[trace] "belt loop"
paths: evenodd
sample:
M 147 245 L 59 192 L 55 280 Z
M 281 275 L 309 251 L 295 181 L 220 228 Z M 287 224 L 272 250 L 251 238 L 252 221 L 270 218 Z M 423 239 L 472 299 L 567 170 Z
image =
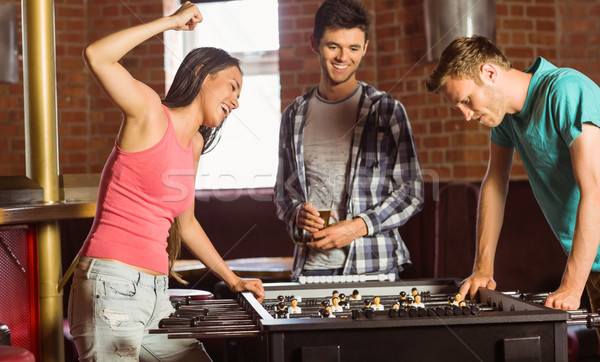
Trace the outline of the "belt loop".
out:
M 96 261 L 96 259 L 95 258 L 91 258 L 91 260 L 87 270 L 86 278 L 89 279 L 90 279 L 90 275 L 93 267 Z

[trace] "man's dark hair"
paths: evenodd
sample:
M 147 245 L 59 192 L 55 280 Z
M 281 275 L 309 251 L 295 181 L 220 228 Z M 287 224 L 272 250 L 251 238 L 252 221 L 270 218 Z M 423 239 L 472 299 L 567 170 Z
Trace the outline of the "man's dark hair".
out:
M 315 18 L 313 32 L 313 36 L 318 46 L 326 29 L 347 29 L 358 28 L 365 33 L 365 42 L 367 41 L 370 27 L 370 15 L 365 6 L 360 0 L 327 0 L 318 8 Z

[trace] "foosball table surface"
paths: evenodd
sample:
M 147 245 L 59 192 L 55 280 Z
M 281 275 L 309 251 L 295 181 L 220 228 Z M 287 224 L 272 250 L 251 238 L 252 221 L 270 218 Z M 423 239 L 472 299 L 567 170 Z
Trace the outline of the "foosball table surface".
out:
M 407 280 L 391 282 L 330 283 L 322 284 L 276 283 L 265 284 L 265 299 L 261 304 L 249 293 L 242 293 L 236 301 L 201 301 L 207 310 L 205 320 L 209 316 L 212 302 L 214 320 L 225 303 L 233 303 L 229 315 L 238 315 L 236 321 L 246 329 L 238 333 L 223 327 L 221 337 L 243 337 L 235 342 L 244 351 L 242 361 L 363 361 L 375 358 L 379 361 L 415 360 L 424 361 L 452 360 L 471 361 L 567 361 L 567 321 L 570 317 L 569 313 L 542 307 L 540 300 L 518 292 L 498 292 L 480 288 L 479 299 L 459 306 L 451 305 L 448 299 L 456 294 L 458 287 L 456 280 Z M 195 337 L 200 339 L 210 337 L 199 322 L 197 327 L 163 329 L 153 333 L 169 333 L 169 338 Z M 348 296 L 357 293 L 361 296 L 347 302 L 346 307 L 330 314 L 322 314 L 323 305 L 331 304 L 334 292 Z M 395 310 L 391 306 L 398 301 L 401 292 L 411 296 L 414 287 L 422 297 L 422 306 L 418 308 L 404 305 Z M 372 302 L 377 297 L 384 309 L 372 312 L 364 304 L 366 298 Z M 302 310 L 300 314 L 284 313 L 281 309 L 290 309 L 292 299 L 296 299 Z M 221 326 L 231 326 L 232 320 L 223 320 Z

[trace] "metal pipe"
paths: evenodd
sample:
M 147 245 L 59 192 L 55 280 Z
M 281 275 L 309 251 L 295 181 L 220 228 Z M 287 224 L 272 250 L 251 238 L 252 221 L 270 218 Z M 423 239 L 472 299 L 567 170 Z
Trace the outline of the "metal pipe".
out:
M 59 200 L 57 114 L 54 15 L 54 0 L 22 0 L 24 97 L 25 101 L 25 120 L 26 164 L 27 176 L 37 182 L 44 190 L 44 202 L 53 204 Z M 57 288 L 60 275 L 62 270 L 61 263 L 60 234 L 59 226 L 56 221 L 38 223 L 38 254 L 40 310 L 41 352 L 43 361 L 64 361 L 63 311 L 62 294 Z

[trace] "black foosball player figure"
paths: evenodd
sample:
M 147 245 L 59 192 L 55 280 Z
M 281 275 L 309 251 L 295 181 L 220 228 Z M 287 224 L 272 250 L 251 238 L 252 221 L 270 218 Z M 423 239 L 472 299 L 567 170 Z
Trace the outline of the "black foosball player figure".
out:
M 320 308 L 318 312 L 320 316 L 322 316 L 323 317 L 326 310 L 330 305 L 329 300 L 322 300 L 320 304 Z
M 400 310 L 400 303 L 398 302 L 394 302 L 388 311 L 388 314 L 390 318 L 396 318 L 400 315 L 398 315 L 398 311 Z
M 331 301 L 331 306 L 332 312 L 343 312 L 343 308 L 340 304 L 340 298 L 336 296 L 334 296 Z
M 406 299 L 407 295 L 406 292 L 402 291 L 400 292 L 399 293 L 399 299 L 398 301 L 401 307 L 405 307 L 406 305 Z
M 285 297 L 283 295 L 279 295 L 278 297 L 277 295 L 277 301 L 278 303 L 285 302 Z
M 349 309 L 349 303 L 345 294 L 346 293 L 340 293 L 339 296 L 339 304 L 342 308 Z
M 406 299 L 406 305 L 404 309 L 407 311 L 409 316 L 412 317 L 417 317 L 418 315 L 418 310 L 414 305 L 414 301 L 413 297 L 408 296 Z
M 290 301 L 291 306 L 287 308 L 289 314 L 298 314 L 302 313 L 301 307 L 298 306 L 298 302 L 297 298 L 292 298 Z
M 276 314 L 276 318 L 280 319 L 283 318 L 288 318 L 288 312 L 287 307 L 284 302 L 279 302 L 277 305 L 277 309 L 275 313 Z
M 372 300 L 367 298 L 363 300 L 363 308 L 361 310 L 364 312 L 369 309 L 370 309 L 372 310 L 371 306 L 372 304 Z
M 455 298 L 455 296 L 449 296 L 448 299 L 448 304 L 453 306 L 457 306 L 459 305 Z
M 372 306 L 372 300 L 367 298 L 363 300 L 363 308 L 359 311 L 361 312 L 368 318 L 373 318 L 374 312 L 374 311 L 371 306 Z
M 384 306 L 380 303 L 380 297 L 378 296 L 374 296 L 372 305 L 371 306 L 372 309 L 377 311 L 382 310 L 384 310 Z
M 350 297 L 351 300 L 353 300 L 357 301 L 361 299 L 361 296 L 358 290 L 354 289 Z

